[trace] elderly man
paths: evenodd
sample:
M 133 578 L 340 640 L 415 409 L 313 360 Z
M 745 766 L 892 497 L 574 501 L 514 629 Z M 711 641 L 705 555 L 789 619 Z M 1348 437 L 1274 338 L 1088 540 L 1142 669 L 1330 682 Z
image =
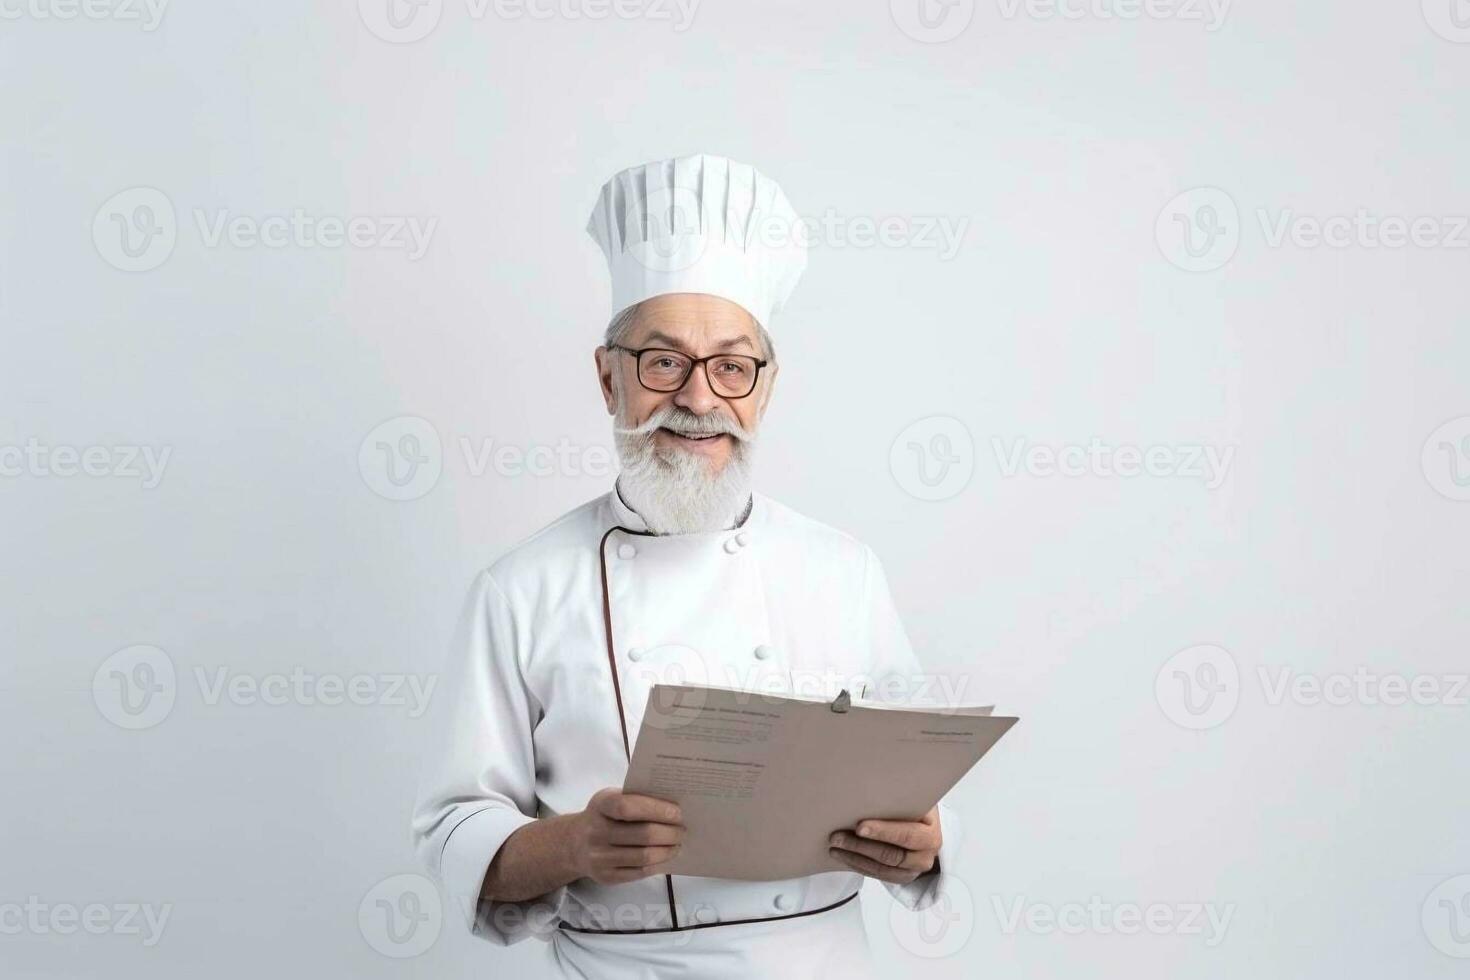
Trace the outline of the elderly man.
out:
M 779 186 L 749 166 L 703 154 L 631 168 L 604 186 L 588 227 L 611 267 L 614 316 L 594 359 L 622 467 L 614 488 L 540 531 L 481 572 L 471 590 L 437 708 L 440 740 L 424 774 L 413 826 L 418 850 L 477 935 L 501 944 L 543 937 L 564 976 L 609 978 L 860 977 L 871 971 L 857 896 L 865 876 L 881 881 L 898 901 L 917 910 L 935 901 L 943 886 L 940 808 L 913 823 L 876 819 L 833 829 L 829 843 L 836 870 L 788 881 L 738 881 L 664 874 L 686 831 L 676 804 L 620 791 L 650 689 L 658 682 L 700 682 L 767 692 L 816 693 L 802 679 L 831 678 L 853 690 L 899 690 L 919 672 L 876 558 L 868 547 L 751 491 L 752 450 L 778 374 L 770 324 L 806 266 L 798 219 Z

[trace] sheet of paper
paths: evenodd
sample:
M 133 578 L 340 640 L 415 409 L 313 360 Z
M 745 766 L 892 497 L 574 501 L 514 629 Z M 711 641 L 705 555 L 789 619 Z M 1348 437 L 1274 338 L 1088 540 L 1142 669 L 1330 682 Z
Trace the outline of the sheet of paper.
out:
M 830 832 L 853 827 L 864 818 L 911 820 L 920 819 L 1019 719 L 993 716 L 988 709 L 911 709 L 855 703 L 845 712 L 834 712 L 828 702 L 775 697 L 719 688 L 657 685 L 651 693 L 623 789 L 680 803 L 687 832 L 683 847 L 668 869 L 673 874 L 752 880 L 778 880 L 848 868 L 827 854 Z

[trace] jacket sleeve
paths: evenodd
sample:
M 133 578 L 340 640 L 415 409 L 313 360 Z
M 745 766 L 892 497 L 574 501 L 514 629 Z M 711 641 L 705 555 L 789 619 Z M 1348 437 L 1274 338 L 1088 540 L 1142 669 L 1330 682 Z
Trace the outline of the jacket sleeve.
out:
M 943 707 L 939 702 L 930 702 L 916 695 L 932 687 L 925 680 L 894 605 L 885 574 L 877 557 L 870 549 L 865 549 L 864 596 L 868 647 L 874 666 L 874 678 L 877 682 L 876 701 L 888 696 L 918 706 Z M 948 832 L 956 820 L 953 811 L 941 800 L 938 806 L 942 841 L 935 868 L 905 885 L 884 882 L 885 887 L 898 902 L 914 911 L 923 910 L 939 901 L 956 866 L 955 836 Z
M 465 603 L 431 717 L 429 745 L 412 822 L 413 841 L 421 861 L 442 886 L 449 903 L 462 911 L 473 934 L 499 945 L 509 945 L 533 935 L 544 937 L 553 932 L 564 888 L 521 903 L 482 902 L 479 897 L 487 868 L 508 836 L 534 819 L 537 811 L 532 733 L 541 709 L 525 684 L 517 642 L 520 638 L 509 601 L 487 570 L 476 577 Z

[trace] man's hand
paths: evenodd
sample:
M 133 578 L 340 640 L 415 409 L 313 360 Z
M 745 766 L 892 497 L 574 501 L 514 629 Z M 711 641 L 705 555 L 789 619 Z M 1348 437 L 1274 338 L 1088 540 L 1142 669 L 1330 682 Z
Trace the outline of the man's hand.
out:
M 574 815 L 571 842 L 574 863 L 579 877 L 587 877 L 602 885 L 626 883 L 662 873 L 662 868 L 678 851 L 685 834 L 680 809 L 676 804 L 646 796 L 624 793 L 614 787 L 594 793 L 586 809 Z
M 870 819 L 861 821 L 855 831 L 845 830 L 834 832 L 829 839 L 829 853 L 861 874 L 891 883 L 906 884 L 934 868 L 942 838 L 937 806 L 916 823 Z

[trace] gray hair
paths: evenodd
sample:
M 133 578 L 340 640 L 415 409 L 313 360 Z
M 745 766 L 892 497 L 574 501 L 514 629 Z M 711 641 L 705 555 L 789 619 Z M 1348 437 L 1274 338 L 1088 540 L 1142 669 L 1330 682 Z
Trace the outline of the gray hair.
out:
M 623 345 L 635 325 L 641 304 L 635 303 L 618 313 L 609 324 L 605 336 L 605 346 Z M 772 364 L 776 364 L 776 355 L 773 342 L 765 326 L 756 323 L 763 358 Z

